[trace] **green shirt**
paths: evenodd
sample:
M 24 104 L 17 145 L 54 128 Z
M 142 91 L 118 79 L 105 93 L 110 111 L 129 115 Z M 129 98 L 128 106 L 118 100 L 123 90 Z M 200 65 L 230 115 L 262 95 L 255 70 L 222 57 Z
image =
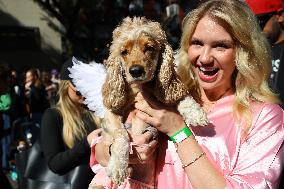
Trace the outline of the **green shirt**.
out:
M 11 105 L 12 102 L 10 94 L 6 93 L 8 94 L 4 94 L 0 96 L 0 111 L 4 111 L 9 109 Z

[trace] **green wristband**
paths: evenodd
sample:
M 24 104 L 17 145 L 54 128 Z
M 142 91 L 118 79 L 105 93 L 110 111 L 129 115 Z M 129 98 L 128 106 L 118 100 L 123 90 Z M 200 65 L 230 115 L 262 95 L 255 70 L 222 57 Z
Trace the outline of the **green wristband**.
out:
M 186 125 L 184 128 L 179 131 L 175 133 L 171 136 L 170 137 L 171 140 L 175 143 L 179 143 L 183 141 L 185 139 L 192 135 L 192 133 L 188 127 Z

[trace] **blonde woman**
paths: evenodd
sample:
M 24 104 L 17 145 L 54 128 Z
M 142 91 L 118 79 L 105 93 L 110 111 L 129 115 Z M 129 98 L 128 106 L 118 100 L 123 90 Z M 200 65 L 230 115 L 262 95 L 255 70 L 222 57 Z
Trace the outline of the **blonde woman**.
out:
M 100 129 L 97 129 L 100 122 L 100 120 L 96 117 L 87 109 L 83 103 L 84 99 L 72 83 L 69 77 L 69 71 L 67 68 L 72 66 L 71 62 L 66 63 L 68 64 L 63 65 L 61 73 L 61 81 L 59 87 L 59 100 L 54 108 L 47 109 L 43 116 L 41 130 L 41 144 L 48 166 L 54 173 L 60 174 L 65 174 L 77 167 L 80 166 L 80 171 L 76 178 L 72 178 L 72 188 L 79 188 L 86 189 L 91 181 L 93 174 L 89 166 L 90 149 L 89 144 L 92 138 L 95 138 L 100 133 Z
M 137 114 L 139 118 L 152 125 L 165 134 L 165 141 L 160 144 L 158 161 L 160 165 L 157 169 L 156 188 L 214 189 L 233 188 L 277 188 L 284 161 L 282 144 L 284 137 L 283 110 L 277 105 L 279 101 L 277 97 L 270 89 L 267 82 L 271 67 L 270 51 L 268 43 L 263 35 L 253 14 L 245 3 L 237 0 L 210 0 L 205 2 L 186 16 L 183 22 L 183 31 L 179 56 L 179 70 L 183 79 L 188 84 L 191 91 L 197 91 L 196 94 L 210 121 L 209 125 L 205 127 L 189 127 L 178 113 L 168 107 L 163 107 L 152 99 L 150 94 L 142 94 L 146 100 L 136 103 L 136 108 L 140 110 Z

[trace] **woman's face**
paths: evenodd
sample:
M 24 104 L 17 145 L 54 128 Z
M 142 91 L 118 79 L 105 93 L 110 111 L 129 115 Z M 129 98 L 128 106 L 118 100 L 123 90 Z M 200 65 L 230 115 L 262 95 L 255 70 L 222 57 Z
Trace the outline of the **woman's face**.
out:
M 193 66 L 194 71 L 198 79 L 200 86 L 204 91 L 205 93 L 212 94 L 216 97 L 221 97 L 224 92 L 231 88 L 231 78 L 233 73 L 235 69 L 235 48 L 234 43 L 232 38 L 225 28 L 219 24 L 216 20 L 212 19 L 208 16 L 204 16 L 199 22 L 190 41 L 188 52 L 189 59 Z
M 79 93 L 80 92 L 76 90 L 75 85 L 74 87 L 70 81 L 68 89 L 68 94 L 70 98 L 74 103 L 82 105 L 84 101 L 84 97 Z
M 28 83 L 30 82 L 31 83 L 35 82 L 34 81 L 34 76 L 31 71 L 27 71 L 29 72 L 26 72 L 25 82 Z

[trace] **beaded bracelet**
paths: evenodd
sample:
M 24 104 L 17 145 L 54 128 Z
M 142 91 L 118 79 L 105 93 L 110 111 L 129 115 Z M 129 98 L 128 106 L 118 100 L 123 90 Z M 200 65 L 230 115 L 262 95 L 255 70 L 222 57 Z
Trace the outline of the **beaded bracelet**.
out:
M 203 151 L 200 155 L 193 160 L 187 164 L 183 165 L 182 166 L 183 169 L 189 166 L 194 163 L 204 155 L 206 154 L 204 153 Z

